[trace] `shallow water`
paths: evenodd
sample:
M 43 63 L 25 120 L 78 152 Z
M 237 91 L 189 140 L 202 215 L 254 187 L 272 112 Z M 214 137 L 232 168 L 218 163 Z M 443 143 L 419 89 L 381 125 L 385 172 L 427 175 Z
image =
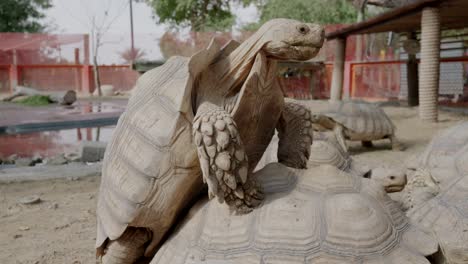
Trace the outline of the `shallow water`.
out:
M 32 157 L 35 155 L 39 155 L 42 157 L 49 157 L 61 153 L 69 153 L 78 151 L 79 143 L 81 141 L 97 141 L 108 142 L 115 126 L 108 126 L 104 127 L 78 128 L 50 131 L 36 132 L 30 133 L 7 135 L 0 135 L 0 158 L 5 158 L 15 153 L 19 157 Z

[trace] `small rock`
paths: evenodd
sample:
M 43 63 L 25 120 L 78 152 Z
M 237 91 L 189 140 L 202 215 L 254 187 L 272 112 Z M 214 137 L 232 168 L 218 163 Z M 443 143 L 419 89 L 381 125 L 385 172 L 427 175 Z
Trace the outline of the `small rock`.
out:
M 64 157 L 66 156 L 62 153 L 54 156 L 48 159 L 47 158 L 46 164 L 49 165 L 62 165 L 67 163 L 69 161 Z
M 48 206 L 50 207 L 47 208 L 51 209 L 55 209 L 53 210 L 58 209 L 58 203 L 54 203 Z
M 40 197 L 36 195 L 34 195 L 30 196 L 24 197 L 19 200 L 19 203 L 27 205 L 25 204 L 35 204 L 41 202 L 41 201 Z
M 8 156 L 4 161 L 3 159 L 3 164 L 15 164 L 15 162 L 18 157 L 16 154 L 15 154 Z
M 12 237 L 15 239 L 21 238 L 23 236 L 20 234 L 16 234 Z
M 81 160 L 81 158 L 79 154 L 75 153 L 67 153 L 69 154 L 65 154 L 65 158 L 70 162 L 80 162 Z
M 67 177 L 68 180 L 72 181 L 76 181 L 80 180 L 80 177 L 73 176 L 71 177 Z
M 25 231 L 30 230 L 30 227 L 26 226 L 20 226 L 18 229 L 21 231 Z
M 54 230 L 60 230 L 66 228 L 70 226 L 69 224 L 66 224 L 62 225 L 56 226 L 55 225 Z
M 95 162 L 99 161 L 103 159 L 107 143 L 103 142 L 93 141 L 82 141 L 80 145 L 80 149 L 79 154 L 80 157 L 82 162 Z
M 34 165 L 40 163 L 44 162 L 43 161 L 43 160 L 42 156 L 38 154 L 34 154 L 33 158 L 32 156 L 32 160 L 34 164 Z
M 34 164 L 34 163 L 33 159 L 29 158 L 19 158 L 15 160 L 15 165 L 18 167 L 22 167 L 33 166 Z

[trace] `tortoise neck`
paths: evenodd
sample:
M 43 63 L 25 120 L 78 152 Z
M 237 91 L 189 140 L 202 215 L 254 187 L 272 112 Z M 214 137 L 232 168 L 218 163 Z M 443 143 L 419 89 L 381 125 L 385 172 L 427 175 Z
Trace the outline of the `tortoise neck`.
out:
M 234 50 L 228 55 L 212 65 L 212 69 L 216 72 L 218 72 L 218 83 L 227 94 L 235 93 L 237 89 L 240 89 L 241 85 L 246 79 L 251 69 L 257 54 L 262 51 L 263 47 L 269 42 L 265 39 L 265 34 L 269 28 L 265 28 L 256 32 L 253 35 L 243 42 Z

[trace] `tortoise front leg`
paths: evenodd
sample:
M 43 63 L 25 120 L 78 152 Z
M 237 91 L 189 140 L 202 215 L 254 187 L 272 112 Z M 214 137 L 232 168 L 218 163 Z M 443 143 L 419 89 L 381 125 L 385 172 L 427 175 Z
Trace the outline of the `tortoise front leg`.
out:
M 127 227 L 126 231 L 116 240 L 111 240 L 107 241 L 105 245 L 98 250 L 97 254 L 98 258 L 98 262 L 102 264 L 133 264 L 144 256 L 145 249 L 148 243 L 151 239 L 151 233 L 147 230 L 145 228 Z
M 201 104 L 197 111 L 194 122 L 193 129 L 193 135 L 198 154 L 204 182 L 207 183 L 209 191 L 209 198 L 217 197 L 220 202 L 226 201 L 229 206 L 240 213 L 248 212 L 260 204 L 263 196 L 255 181 L 249 173 L 247 157 L 235 123 L 230 114 L 223 109 L 211 103 L 206 102 Z
M 279 140 L 278 147 L 278 161 L 289 167 L 298 168 L 302 169 L 307 167 L 307 162 L 309 158 L 313 135 L 312 122 L 310 110 L 301 105 L 293 103 L 285 103 L 285 108 L 280 119 L 277 127 Z
M 344 128 L 341 124 L 337 123 L 334 128 L 333 131 L 338 142 L 344 151 L 347 152 L 348 150 L 348 149 L 345 138 L 344 132 Z

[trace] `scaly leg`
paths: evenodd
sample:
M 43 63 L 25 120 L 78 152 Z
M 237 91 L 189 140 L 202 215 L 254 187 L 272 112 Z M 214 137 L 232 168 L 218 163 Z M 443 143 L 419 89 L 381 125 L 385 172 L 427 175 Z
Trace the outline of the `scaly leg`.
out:
M 361 141 L 362 146 L 366 148 L 372 148 L 373 146 L 373 145 L 372 141 Z
M 248 167 L 247 156 L 240 138 L 237 127 L 230 114 L 221 108 L 211 103 L 206 102 L 201 104 L 197 111 L 194 122 L 193 129 L 193 136 L 197 149 L 204 181 L 208 186 L 209 198 L 217 197 L 220 202 L 226 201 L 228 205 L 239 213 L 243 213 L 251 211 L 254 207 L 258 206 L 263 198 L 262 194 L 254 179 L 251 177 Z
M 349 151 L 348 150 L 348 149 L 345 138 L 344 133 L 344 129 L 342 125 L 338 124 L 336 124 L 333 130 L 335 134 L 336 138 L 338 142 L 345 152 Z
M 151 238 L 151 232 L 150 232 L 144 228 L 127 227 L 126 231 L 116 240 L 108 241 L 103 247 L 104 249 L 97 254 L 99 257 L 102 264 L 133 264 L 144 255 L 146 244 Z
M 310 156 L 311 147 L 313 136 L 311 113 L 306 107 L 295 103 L 286 103 L 277 128 L 279 140 L 278 147 L 278 161 L 289 167 L 298 168 L 302 169 L 307 167 L 307 162 Z
M 389 138 L 391 142 L 392 150 L 394 150 L 401 151 L 405 149 L 404 145 L 399 142 L 396 138 L 395 135 L 391 135 Z

